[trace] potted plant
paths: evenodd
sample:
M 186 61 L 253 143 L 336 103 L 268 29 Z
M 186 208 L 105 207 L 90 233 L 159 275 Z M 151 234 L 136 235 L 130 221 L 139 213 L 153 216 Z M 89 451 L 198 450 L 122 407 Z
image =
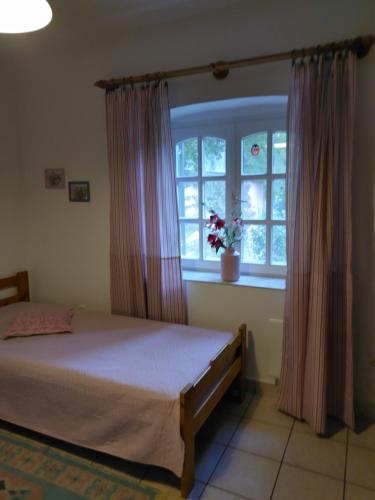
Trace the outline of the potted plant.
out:
M 238 280 L 240 276 L 240 255 L 236 250 L 236 246 L 242 238 L 243 230 L 243 221 L 240 217 L 236 217 L 227 222 L 219 217 L 219 216 L 214 210 L 210 210 L 210 222 L 206 225 L 210 230 L 207 240 L 211 247 L 216 249 L 216 254 L 222 247 L 224 250 L 221 255 L 221 275 L 223 280 L 226 281 L 233 282 Z

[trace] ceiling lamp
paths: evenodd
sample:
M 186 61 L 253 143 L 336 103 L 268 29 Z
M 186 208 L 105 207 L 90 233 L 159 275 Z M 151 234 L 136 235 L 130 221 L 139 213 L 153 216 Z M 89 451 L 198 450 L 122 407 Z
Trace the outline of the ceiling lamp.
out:
M 52 20 L 52 11 L 50 6 L 46 0 L 0 0 L 0 33 L 24 33 L 38 30 L 46 26 Z

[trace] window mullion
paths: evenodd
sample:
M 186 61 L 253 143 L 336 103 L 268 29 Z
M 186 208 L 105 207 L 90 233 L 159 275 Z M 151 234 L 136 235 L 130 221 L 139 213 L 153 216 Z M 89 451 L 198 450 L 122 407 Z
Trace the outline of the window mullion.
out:
M 202 146 L 203 148 L 202 140 L 202 136 L 198 136 L 198 176 L 199 204 L 199 260 L 203 262 L 203 214 L 203 189 L 202 168 Z
M 266 225 L 266 264 L 270 266 L 271 260 L 271 204 L 272 177 L 272 129 L 267 129 L 267 140 L 267 202 Z

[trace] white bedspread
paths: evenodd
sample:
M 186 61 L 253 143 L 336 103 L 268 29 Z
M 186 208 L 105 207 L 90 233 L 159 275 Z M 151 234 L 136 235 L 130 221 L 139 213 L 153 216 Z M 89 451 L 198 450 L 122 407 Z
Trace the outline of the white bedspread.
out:
M 17 312 L 29 305 L 15 304 L 0 309 L 0 418 L 25 427 L 75 444 L 101 451 L 123 458 L 143 463 L 158 465 L 169 469 L 180 477 L 182 471 L 184 447 L 179 428 L 179 393 L 187 383 L 192 382 L 207 368 L 209 361 L 232 337 L 231 333 L 221 332 L 113 315 L 76 310 L 73 322 L 74 334 L 60 334 L 1 340 L 6 327 Z

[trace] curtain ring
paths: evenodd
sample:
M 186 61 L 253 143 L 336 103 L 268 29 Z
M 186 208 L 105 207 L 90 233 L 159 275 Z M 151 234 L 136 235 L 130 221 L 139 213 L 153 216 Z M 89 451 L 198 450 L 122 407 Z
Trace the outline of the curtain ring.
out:
M 294 48 L 294 51 L 293 49 L 291 53 L 292 63 L 292 68 L 295 65 L 297 57 L 297 52 Z
M 161 80 L 160 73 L 156 73 L 155 76 L 154 88 L 158 88 L 158 87 L 160 84 Z
M 322 46 L 320 45 L 319 44 L 316 48 L 316 55 L 315 53 L 316 57 L 315 62 L 319 62 L 319 60 L 321 56 L 323 51 L 322 50 Z

